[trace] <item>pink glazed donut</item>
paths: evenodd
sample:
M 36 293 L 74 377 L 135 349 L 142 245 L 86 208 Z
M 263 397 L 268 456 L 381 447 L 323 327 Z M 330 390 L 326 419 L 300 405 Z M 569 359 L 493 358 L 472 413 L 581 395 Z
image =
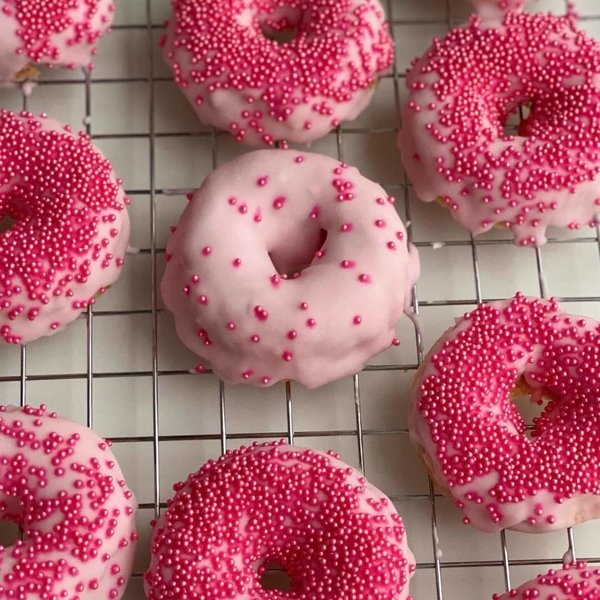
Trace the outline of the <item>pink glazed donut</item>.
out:
M 409 97 L 402 110 L 403 126 L 399 138 L 403 164 L 419 198 L 427 202 L 438 200 L 449 208 L 453 217 L 474 234 L 486 232 L 496 225 L 512 229 L 516 243 L 523 246 L 544 244 L 548 226 L 577 229 L 584 225 L 595 226 L 600 209 L 600 128 L 596 126 L 600 121 L 600 44 L 575 27 L 572 16 L 562 17 L 511 11 L 502 20 L 483 22 L 473 16 L 465 27 L 454 29 L 443 39 L 437 40 L 424 56 L 415 62 L 408 75 Z M 520 124 L 518 135 L 505 135 L 503 128 L 508 119 L 520 106 L 528 107 L 529 113 Z
M 122 597 L 132 571 L 137 537 L 135 526 L 136 501 L 132 492 L 127 488 L 120 468 L 108 444 L 87 428 L 47 412 L 43 404 L 39 409 L 31 407 L 0 406 L 0 513 L 2 519 L 21 525 L 25 540 L 16 542 L 12 547 L 0 547 L 0 574 L 2 598 L 37 600 L 59 599 L 100 600 L 116 600 Z
M 185 589 L 189 598 L 220 600 L 273 600 L 277 598 L 344 600 L 409 600 L 409 582 L 415 570 L 415 559 L 409 548 L 403 522 L 391 501 L 353 468 L 341 462 L 339 455 L 287 445 L 283 442 L 257 444 L 229 452 L 216 461 L 210 461 L 184 482 L 174 486 L 175 495 L 154 527 L 151 545 L 151 564 L 145 576 L 145 587 L 148 600 L 167 600 L 180 597 L 180 590 Z M 291 592 L 285 593 L 265 589 L 260 582 L 265 571 L 274 562 L 290 577 Z
M 0 336 L 7 342 L 24 344 L 45 335 L 51 335 L 75 319 L 95 300 L 95 296 L 114 283 L 119 275 L 128 243 L 130 225 L 125 205 L 127 201 L 108 161 L 83 133 L 75 135 L 70 128 L 46 117 L 25 113 L 17 114 L 0 110 L 0 221 L 7 219 L 13 224 L 0 235 Z
M 355 119 L 371 100 L 378 79 L 390 70 L 394 56 L 394 48 L 379 0 L 259 0 L 223 1 L 173 0 L 173 13 L 163 42 L 165 59 L 173 71 L 176 81 L 196 111 L 202 122 L 233 133 L 237 140 L 255 146 L 270 146 L 279 141 L 308 143 L 325 135 L 342 121 Z M 269 32 L 275 35 L 296 33 L 295 38 L 285 44 L 269 38 Z
M 270 386 L 281 380 L 292 379 L 312 389 L 361 370 L 367 360 L 399 340 L 394 339 L 396 324 L 410 301 L 410 292 L 419 274 L 418 253 L 407 241 L 404 227 L 392 203 L 380 186 L 361 176 L 357 170 L 325 156 L 286 150 L 260 150 L 227 163 L 209 175 L 184 212 L 167 245 L 167 267 L 162 282 L 162 296 L 168 309 L 174 313 L 178 335 L 186 346 L 211 364 L 214 373 L 227 382 Z
M 32 74 L 27 68 L 31 63 L 67 67 L 73 69 L 77 67 L 91 67 L 92 56 L 96 53 L 96 44 L 99 38 L 110 29 L 113 17 L 114 7 L 112 0 L 0 0 L 0 85 L 5 85 L 17 80 L 29 78 Z
M 535 579 L 526 583 L 519 588 L 502 595 L 495 594 L 492 600 L 600 600 L 600 569 L 588 567 L 584 561 L 565 566 L 562 570 L 550 570 L 546 575 L 540 575 Z
M 600 516 L 600 481 L 597 470 L 600 459 L 600 322 L 565 313 L 556 301 L 527 298 L 520 294 L 511 300 L 482 305 L 461 319 L 438 340 L 419 371 L 413 387 L 410 426 L 411 437 L 433 478 L 464 512 L 464 521 L 483 531 L 494 532 L 506 529 L 537 533 L 559 530 Z M 511 393 L 518 390 L 539 404 L 548 401 L 540 416 L 534 419 L 531 437 L 526 436 L 526 424 L 511 400 Z

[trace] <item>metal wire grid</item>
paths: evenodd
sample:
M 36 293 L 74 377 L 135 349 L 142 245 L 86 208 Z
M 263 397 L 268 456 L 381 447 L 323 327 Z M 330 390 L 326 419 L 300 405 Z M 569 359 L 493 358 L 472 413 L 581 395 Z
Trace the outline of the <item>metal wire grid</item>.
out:
M 149 155 L 150 175 L 147 189 L 127 189 L 128 196 L 148 195 L 150 200 L 150 248 L 141 248 L 140 253 L 151 255 L 151 309 L 102 311 L 90 306 L 85 316 L 87 332 L 86 371 L 82 373 L 27 375 L 27 347 L 21 347 L 20 375 L 0 377 L 0 383 L 18 382 L 20 391 L 20 405 L 27 403 L 27 383 L 35 381 L 86 380 L 86 424 L 93 428 L 94 400 L 94 380 L 133 377 L 152 377 L 152 436 L 114 437 L 113 443 L 143 442 L 153 444 L 153 502 L 140 504 L 140 508 L 153 510 L 156 517 L 164 506 L 160 501 L 160 446 L 161 442 L 218 440 L 224 453 L 230 441 L 253 438 L 258 439 L 287 438 L 291 443 L 305 437 L 355 437 L 357 446 L 359 467 L 365 473 L 365 436 L 408 434 L 406 429 L 366 429 L 363 425 L 360 374 L 353 376 L 355 429 L 295 431 L 292 392 L 292 385 L 288 382 L 285 388 L 286 430 L 281 432 L 231 433 L 227 432 L 227 405 L 224 383 L 219 384 L 219 411 L 220 431 L 213 434 L 193 435 L 161 435 L 159 424 L 159 377 L 190 374 L 188 370 L 160 370 L 158 360 L 158 286 L 157 261 L 165 250 L 157 246 L 157 195 L 182 195 L 194 190 L 158 189 L 156 183 L 156 139 L 163 137 L 211 137 L 213 169 L 218 164 L 219 138 L 225 134 L 217 131 L 190 133 L 157 133 L 155 122 L 155 83 L 170 81 L 168 77 L 155 77 L 155 59 L 151 50 L 155 40 L 154 32 L 162 28 L 153 23 L 153 0 L 145 0 L 146 24 L 114 26 L 116 30 L 141 30 L 146 32 L 149 47 L 146 77 L 113 78 L 94 78 L 93 83 L 129 83 L 140 82 L 148 84 L 149 134 L 124 134 L 92 135 L 92 73 L 85 72 L 81 85 L 85 85 L 85 129 L 95 139 L 118 139 L 149 138 Z M 94 321 L 104 316 L 150 314 L 152 321 L 152 362 L 150 371 L 94 372 Z M 511 586 L 511 566 L 554 566 L 560 559 L 510 560 L 505 532 L 500 533 L 501 560 L 442 561 L 437 530 L 436 502 L 441 496 L 437 494 L 430 479 L 427 495 L 390 495 L 392 501 L 428 500 L 431 512 L 432 560 L 418 563 L 417 568 L 434 570 L 437 600 L 444 600 L 443 570 L 457 568 L 502 567 L 507 591 Z M 475 289 L 475 298 L 424 301 L 419 299 L 417 284 L 413 291 L 413 307 L 417 316 L 423 307 L 467 305 L 501 299 L 482 297 L 478 247 L 489 245 L 511 245 L 511 240 L 470 239 L 463 241 L 413 241 L 409 184 L 404 173 L 402 184 L 383 185 L 390 193 L 402 194 L 409 240 L 418 247 L 435 248 L 440 246 L 470 248 Z M 456 23 L 451 17 L 451 0 L 441 0 L 446 4 L 440 19 L 395 19 L 393 0 L 383 0 L 390 23 L 390 33 L 394 36 L 394 25 L 444 25 L 449 28 Z M 423 359 L 421 334 L 415 323 L 415 336 L 418 363 L 368 365 L 364 371 L 416 371 Z M 339 160 L 344 161 L 343 133 L 396 133 L 400 125 L 398 121 L 395 128 L 363 128 L 341 125 L 336 132 L 337 152 Z M 549 239 L 549 244 L 596 244 L 600 252 L 600 226 L 596 226 L 596 236 L 574 238 L 556 237 Z M 392 74 L 386 76 L 393 79 L 396 115 L 399 120 L 400 90 L 405 74 L 400 72 L 395 61 Z M 535 251 L 540 296 L 548 295 L 541 252 L 538 247 Z M 588 557 L 577 557 L 574 532 L 570 528 L 565 534 L 572 557 L 600 564 L 600 555 Z M 563 302 L 600 302 L 600 296 L 567 296 L 558 299 Z M 40 84 L 60 85 L 78 83 L 72 79 L 54 79 Z M 586 21 L 600 21 L 600 15 L 581 18 Z M 28 96 L 23 94 L 23 109 L 28 110 Z M 133 574 L 134 579 L 142 578 L 143 572 Z

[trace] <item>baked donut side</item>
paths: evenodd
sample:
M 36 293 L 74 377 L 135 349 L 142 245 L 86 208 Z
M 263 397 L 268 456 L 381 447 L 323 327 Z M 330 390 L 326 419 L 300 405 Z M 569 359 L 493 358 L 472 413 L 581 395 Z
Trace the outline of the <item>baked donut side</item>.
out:
M 42 406 L 38 408 L 30 407 L 0 406 L 0 487 L 2 491 L 0 510 L 3 519 L 11 521 L 23 527 L 24 539 L 2 550 L 0 565 L 3 593 L 7 597 L 43 600 L 50 598 L 79 598 L 83 600 L 118 600 L 124 593 L 132 571 L 137 537 L 135 522 L 137 504 L 134 495 L 127 487 L 121 470 L 107 442 L 85 427 L 57 416 Z
M 452 497 L 464 514 L 464 521 L 483 531 L 493 532 L 508 529 L 534 533 L 558 530 L 600 516 L 600 487 L 591 466 L 598 460 L 600 432 L 594 417 L 600 401 L 595 383 L 600 324 L 593 320 L 568 314 L 554 301 L 517 296 L 510 300 L 482 305 L 461 319 L 438 340 L 417 375 L 412 390 L 409 418 L 411 439 L 441 490 Z M 532 401 L 547 401 L 541 415 L 535 419 L 529 436 L 524 421 L 511 400 L 512 389 L 524 385 L 532 392 Z
M 353 468 L 343 463 L 338 455 L 275 442 L 258 444 L 230 451 L 216 461 L 210 461 L 185 481 L 174 486 L 175 495 L 153 529 L 150 567 L 144 580 L 148 600 L 170 599 L 183 585 L 194 597 L 239 600 L 268 600 L 275 593 L 262 588 L 261 580 L 266 568 L 275 562 L 289 577 L 293 597 L 300 599 L 325 598 L 336 600 L 351 597 L 379 600 L 406 600 L 409 596 L 409 582 L 415 570 L 415 559 L 408 546 L 404 524 L 390 500 Z
M 367 360 L 399 341 L 395 337 L 395 326 L 410 302 L 411 291 L 420 271 L 417 251 L 408 242 L 404 227 L 391 199 L 380 186 L 361 176 L 357 170 L 329 157 L 288 150 L 261 150 L 243 156 L 223 165 L 211 173 L 188 204 L 166 247 L 167 267 L 160 287 L 166 307 L 174 314 L 177 332 L 183 343 L 211 366 L 216 375 L 228 382 L 268 386 L 289 378 L 312 388 L 360 371 Z
M 162 41 L 165 60 L 173 72 L 175 80 L 203 123 L 231 132 L 237 140 L 253 146 L 268 147 L 278 142 L 308 143 L 325 135 L 343 121 L 355 119 L 371 100 L 378 78 L 390 71 L 394 55 L 393 42 L 388 33 L 383 8 L 378 0 L 287 0 L 283 2 L 198 2 L 194 0 L 175 0 L 166 35 Z M 293 38 L 284 43 L 270 38 L 288 32 Z
M 95 297 L 115 282 L 120 274 L 129 240 L 130 224 L 125 206 L 128 202 L 109 162 L 84 133 L 74 134 L 70 128 L 42 115 L 0 111 L 0 221 L 7 219 L 10 227 L 0 234 L 0 335 L 6 342 L 23 344 L 61 330 L 95 302 Z
M 28 75 L 27 69 L 30 64 L 38 64 L 71 68 L 92 66 L 92 58 L 96 51 L 97 42 L 110 28 L 115 8 L 112 0 L 56 0 L 41 3 L 37 0 L 0 0 L 0 86 L 9 85 L 19 79 Z

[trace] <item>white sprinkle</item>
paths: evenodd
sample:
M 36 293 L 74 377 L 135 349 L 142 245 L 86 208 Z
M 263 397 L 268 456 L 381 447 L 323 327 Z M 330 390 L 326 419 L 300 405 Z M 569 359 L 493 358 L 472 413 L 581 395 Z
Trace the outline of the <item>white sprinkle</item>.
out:
M 33 81 L 26 81 L 21 84 L 21 89 L 24 96 L 28 97 L 32 94 L 33 90 L 37 87 L 37 83 Z
M 129 246 L 128 245 L 126 252 L 126 254 L 131 255 L 136 255 L 140 253 L 140 249 L 135 247 Z

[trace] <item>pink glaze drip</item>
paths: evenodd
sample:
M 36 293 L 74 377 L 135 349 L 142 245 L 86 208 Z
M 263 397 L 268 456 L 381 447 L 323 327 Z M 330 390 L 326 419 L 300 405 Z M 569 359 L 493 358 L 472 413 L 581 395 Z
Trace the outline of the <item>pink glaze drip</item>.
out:
M 411 437 L 432 470 L 436 481 L 449 490 L 465 514 L 465 521 L 484 531 L 499 531 L 506 528 L 529 532 L 543 532 L 561 529 L 600 516 L 600 486 L 594 465 L 600 460 L 600 425 L 596 417 L 600 404 L 600 390 L 597 379 L 600 362 L 600 324 L 592 319 L 582 319 L 564 312 L 556 301 L 527 298 L 520 294 L 512 300 L 484 305 L 467 314 L 435 344 L 415 382 L 410 423 Z M 534 391 L 532 398 L 550 397 L 540 416 L 534 419 L 532 437 L 527 437 L 525 423 L 509 396 L 521 376 Z
M 184 482 L 174 485 L 175 497 L 168 502 L 168 509 L 154 525 L 150 566 L 144 580 L 148 600 L 166 600 L 177 596 L 177 590 L 186 589 L 193 597 L 220 600 L 268 600 L 276 596 L 261 586 L 261 577 L 271 563 L 276 563 L 291 577 L 291 596 L 298 600 L 321 598 L 367 598 L 371 600 L 408 600 L 410 579 L 415 571 L 415 559 L 408 546 L 404 524 L 390 500 L 354 469 L 343 463 L 337 455 L 276 443 L 257 444 L 230 451 L 216 461 L 210 461 Z
M 189 204 L 167 245 L 168 263 L 161 287 L 166 307 L 174 313 L 178 334 L 185 345 L 210 365 L 216 375 L 228 382 L 264 386 L 291 379 L 312 388 L 360 371 L 368 359 L 389 347 L 397 323 L 410 300 L 410 291 L 419 273 L 418 255 L 404 235 L 404 227 L 392 203 L 376 203 L 375 198 L 385 198 L 384 190 L 352 169 L 330 158 L 305 153 L 301 162 L 294 151 L 262 150 L 241 157 L 214 170 Z M 260 227 L 231 207 L 225 198 L 243 198 L 251 214 L 260 209 L 263 217 Z M 332 182 L 333 169 L 343 171 L 344 189 L 352 189 L 355 199 L 351 202 L 336 201 L 342 175 Z M 189 293 L 182 290 L 195 274 L 200 283 Z M 278 198 L 287 199 L 282 210 L 275 210 L 272 203 Z M 387 245 L 394 232 L 399 234 L 392 253 Z M 335 290 L 343 302 L 332 302 L 331 290 Z M 210 260 L 204 257 L 201 249 L 211 247 Z M 285 352 L 293 352 L 293 360 L 281 360 Z M 317 219 L 306 218 L 318 205 Z M 208 334 L 203 339 L 197 336 L 199 326 Z M 243 268 L 232 268 L 232 261 L 242 261 Z M 359 314 L 362 325 L 356 328 L 354 319 Z M 343 231 L 342 224 L 353 224 L 350 231 Z M 269 181 L 267 186 L 257 185 L 258 179 Z M 228 322 L 235 323 L 235 330 L 223 326 Z
M 542 575 L 503 595 L 495 594 L 492 600 L 600 600 L 600 568 L 589 567 L 582 561 L 566 565 L 562 570 L 551 570 L 547 573 Z
M 15 223 L 0 236 L 0 334 L 5 341 L 12 343 L 25 343 L 56 331 L 55 323 L 66 324 L 77 318 L 81 312 L 94 303 L 96 295 L 115 282 L 118 277 L 129 239 L 129 220 L 125 209 L 126 199 L 110 164 L 83 133 L 73 134 L 70 129 L 46 117 L 23 113 L 19 115 L 6 111 L 0 111 L 0 215 L 0 219 L 9 218 Z
M 9 84 L 17 73 L 27 66 L 29 62 L 73 68 L 78 67 L 92 67 L 91 60 L 96 51 L 96 45 L 101 36 L 109 30 L 113 19 L 114 7 L 112 0 L 25 0 L 0 0 L 0 85 Z
M 177 82 L 203 122 L 232 132 L 236 139 L 255 146 L 271 146 L 282 140 L 306 143 L 323 136 L 341 121 L 354 119 L 370 102 L 378 78 L 389 71 L 393 62 L 394 48 L 379 0 L 248 0 L 241 2 L 199 2 L 195 0 L 174 0 L 172 17 L 168 25 L 163 52 Z M 286 43 L 277 43 L 269 35 L 295 31 L 294 39 Z
M 137 504 L 132 493 L 127 487 L 109 444 L 85 427 L 58 417 L 43 405 L 39 408 L 0 406 L 0 484 L 3 499 L 0 503 L 1 518 L 21 525 L 25 539 L 1 550 L 2 595 L 7 598 L 26 598 L 30 600 L 45 600 L 49 598 L 78 598 L 82 600 L 116 599 L 121 597 L 132 570 L 136 546 L 135 515 Z
M 403 128 L 399 137 L 403 163 L 419 197 L 424 201 L 441 200 L 450 208 L 453 217 L 475 234 L 483 233 L 495 225 L 512 228 L 517 243 L 523 246 L 544 244 L 547 226 L 577 228 L 595 221 L 600 190 L 600 127 L 600 44 L 576 28 L 572 18 L 513 12 L 497 21 L 481 21 L 473 16 L 465 27 L 454 29 L 444 38 L 436 41 L 427 53 L 413 64 L 407 78 L 409 97 L 402 111 Z M 504 124 L 523 105 L 531 110 L 514 134 L 504 132 Z

